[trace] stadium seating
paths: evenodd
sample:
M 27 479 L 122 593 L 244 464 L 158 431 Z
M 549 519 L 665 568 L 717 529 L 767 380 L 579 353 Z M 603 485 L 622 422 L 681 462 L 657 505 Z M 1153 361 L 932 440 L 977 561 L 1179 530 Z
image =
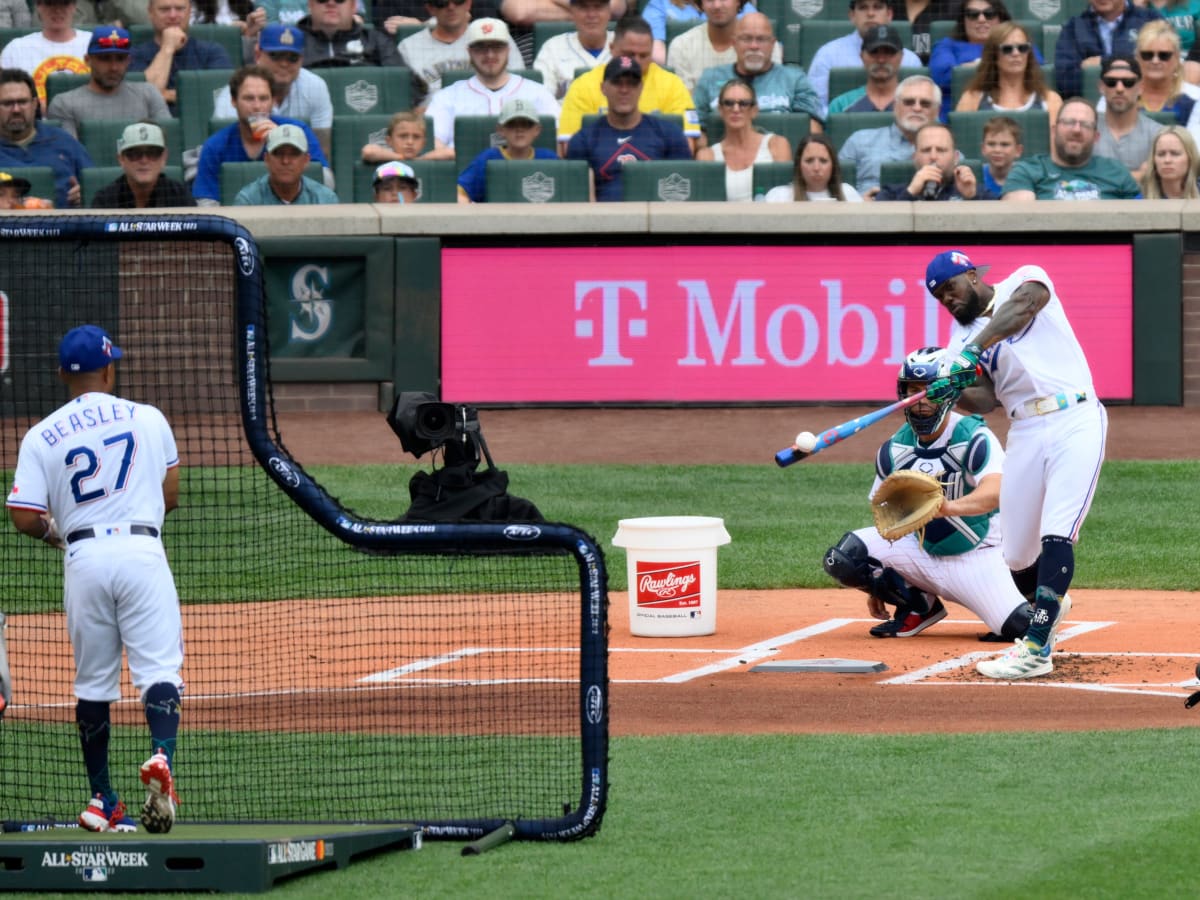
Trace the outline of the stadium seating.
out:
M 38 28 L 20 27 L 16 28 L 10 27 L 0 28 L 0 51 L 12 40 L 37 32 Z
M 89 119 L 81 121 L 78 139 L 87 149 L 96 167 L 118 165 L 116 143 L 123 130 L 132 122 L 123 120 L 115 121 L 104 119 Z M 179 119 L 167 119 L 157 122 L 163 130 L 167 146 L 167 165 L 182 165 L 183 144 L 181 124 Z
M 952 96 L 951 108 L 955 107 L 977 72 L 976 67 L 960 66 L 952 70 L 951 90 Z M 1055 79 L 1054 68 L 1051 60 L 1041 66 L 1043 77 L 1047 86 L 1051 89 L 1055 89 Z M 1085 72 L 1084 82 L 1086 87 L 1089 78 Z M 1097 80 L 1093 77 L 1089 79 L 1093 83 Z
M 1058 0 L 1052 3 L 1045 0 L 1011 0 L 1006 3 L 1010 13 L 1015 19 L 1039 21 L 1047 25 L 1060 26 L 1070 18 L 1084 11 L 1088 6 L 1088 0 Z
M 651 161 L 640 161 L 623 169 L 622 178 L 624 192 L 623 199 L 627 201 L 726 201 L 724 164 L 710 161 L 680 160 L 655 160 Z
M 952 111 L 948 118 L 957 149 L 967 158 L 979 158 L 981 154 L 982 133 L 983 125 L 998 114 L 994 111 Z M 1029 110 L 1002 114 L 1022 125 L 1024 156 L 1049 152 L 1050 140 L 1050 127 L 1048 114 L 1043 110 Z
M 88 208 L 92 208 L 92 201 L 97 191 L 111 183 L 123 174 L 122 167 L 115 165 L 111 166 L 105 165 L 84 169 L 80 180 L 82 205 Z M 183 181 L 182 168 L 177 165 L 169 165 L 164 168 L 163 173 L 166 177 L 178 181 Z
M 28 196 L 36 197 L 53 201 L 56 195 L 56 190 L 54 170 L 47 166 L 37 166 L 25 167 L 7 166 L 6 171 L 23 178 L 30 182 L 31 187 Z
M 843 8 L 843 18 L 830 20 L 812 18 L 789 22 L 785 27 L 775 26 L 776 35 L 782 42 L 782 50 L 785 62 L 800 65 L 807 71 L 816 52 L 823 44 L 851 33 L 854 27 L 846 17 Z M 911 23 L 892 21 L 892 25 L 899 33 L 906 47 L 911 45 Z
M 492 160 L 487 163 L 486 177 L 488 202 L 587 202 L 590 198 L 589 166 L 585 160 Z
M 787 138 L 793 152 L 801 139 L 811 132 L 811 117 L 806 113 L 759 113 L 754 122 L 756 129 L 765 133 L 773 133 L 782 135 Z M 724 122 L 717 116 L 709 119 L 706 134 L 710 144 L 720 141 L 724 134 Z
M 763 163 L 755 163 L 753 167 L 753 197 L 759 198 L 773 188 L 782 185 L 792 184 L 794 176 L 794 163 L 774 161 Z
M 840 150 L 850 134 L 857 130 L 877 128 L 889 125 L 894 122 L 894 116 L 892 112 L 867 112 L 863 113 L 837 113 L 829 115 L 825 124 L 825 130 L 834 146 Z
M 908 184 L 912 179 L 916 171 L 915 163 L 910 160 L 884 162 L 880 169 L 880 184 L 883 186 L 899 184 Z M 970 167 L 975 174 L 978 184 L 982 185 L 982 161 L 978 159 L 963 158 L 962 162 Z
M 215 105 L 215 98 L 222 88 L 228 86 L 233 70 L 187 70 L 178 72 L 176 81 L 177 97 L 177 114 L 181 121 L 183 150 L 199 147 L 209 136 L 209 125 Z
M 461 170 L 481 152 L 489 147 L 497 145 L 500 139 L 497 130 L 497 116 L 457 116 L 454 122 L 454 140 L 455 158 Z M 541 132 L 534 142 L 535 146 L 557 152 L 555 120 L 553 116 L 540 116 Z
M 226 206 L 233 205 L 234 200 L 241 189 L 263 175 L 267 174 L 266 163 L 259 161 L 222 163 L 220 173 L 221 205 Z M 314 162 L 307 167 L 304 174 L 312 180 L 323 183 L 322 166 Z
M 360 164 L 362 147 L 368 143 L 385 143 L 385 138 L 391 115 L 335 116 L 332 132 L 332 165 L 338 187 L 354 184 L 355 168 Z M 427 152 L 433 148 L 434 142 L 432 119 L 428 115 L 425 119 L 426 131 L 426 143 L 421 152 Z M 366 166 L 373 172 L 378 164 Z
M 382 114 L 392 114 L 411 109 L 413 96 L 412 73 L 409 68 L 396 66 L 375 67 L 322 67 L 311 70 L 325 81 L 329 89 L 335 116 Z
M 419 203 L 457 203 L 457 187 L 458 167 L 453 160 L 414 160 L 408 163 L 413 169 L 420 186 Z M 373 202 L 373 174 L 376 167 L 360 163 L 356 165 L 353 171 L 353 198 L 355 202 Z M 343 200 L 347 199 L 340 193 Z

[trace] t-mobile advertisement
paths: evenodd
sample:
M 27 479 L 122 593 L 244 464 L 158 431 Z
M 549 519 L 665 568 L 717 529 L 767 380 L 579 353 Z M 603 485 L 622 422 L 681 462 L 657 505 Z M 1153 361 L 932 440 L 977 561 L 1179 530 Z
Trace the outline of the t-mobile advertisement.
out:
M 924 266 L 940 248 L 682 246 L 606 248 L 456 248 L 443 250 L 442 399 L 448 402 L 488 403 L 877 401 L 893 397 L 897 367 L 912 348 L 945 344 L 952 319 L 923 287 Z M 991 265 L 983 280 L 995 284 L 1021 265 L 1038 265 L 1047 271 L 1089 360 L 1098 394 L 1105 399 L 1129 399 L 1132 394 L 1132 253 L 1129 245 L 1025 246 L 959 245 L 978 266 Z

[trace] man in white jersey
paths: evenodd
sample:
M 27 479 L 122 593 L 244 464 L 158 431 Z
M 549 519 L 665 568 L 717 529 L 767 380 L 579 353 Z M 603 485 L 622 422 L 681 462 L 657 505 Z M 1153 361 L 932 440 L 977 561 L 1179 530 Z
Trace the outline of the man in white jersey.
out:
M 942 599 L 966 606 L 991 629 L 984 639 L 1012 640 L 1025 634 L 1032 609 L 1017 589 L 1002 556 L 999 522 L 995 515 L 999 502 L 1004 452 L 999 441 L 979 416 L 963 416 L 951 410 L 952 403 L 935 404 L 926 399 L 905 410 L 906 424 L 879 447 L 872 496 L 891 472 L 911 468 L 939 479 L 946 498 L 937 517 L 928 523 L 922 535 L 912 533 L 892 543 L 884 539 L 873 526 L 846 533 L 824 556 L 824 570 L 843 585 L 866 591 L 870 615 L 884 622 L 869 629 L 874 637 L 912 637 L 947 616 Z M 924 389 L 936 377 L 943 350 L 938 347 L 925 347 L 908 354 L 897 376 L 897 394 L 901 400 Z M 896 606 L 889 619 L 887 605 Z
M 937 402 L 954 402 L 970 412 L 985 413 L 1000 405 L 1011 419 L 1000 504 L 1004 523 L 1003 554 L 1019 590 L 1035 603 L 1028 633 L 999 659 L 980 662 L 976 668 L 987 677 L 1011 680 L 1040 676 L 1053 671 L 1052 654 L 1056 632 L 1072 606 L 1067 594 L 1074 572 L 1073 547 L 1093 499 L 1105 452 L 1108 415 L 1097 399 L 1089 366 L 1047 272 L 1036 266 L 1023 266 L 994 286 L 981 281 L 979 268 L 963 253 L 954 249 L 937 255 L 926 269 L 926 287 L 954 317 L 952 336 L 935 381 L 929 385 L 929 396 Z
M 140 821 L 152 833 L 168 832 L 174 823 L 177 799 L 171 769 L 180 718 L 183 652 L 180 603 L 160 538 L 164 515 L 178 505 L 179 479 L 177 446 L 167 420 L 157 408 L 114 396 L 115 365 L 123 354 L 101 327 L 85 324 L 69 331 L 59 344 L 60 378 L 68 387 L 69 401 L 30 429 L 23 438 L 7 506 L 14 526 L 23 533 L 64 550 L 64 608 L 75 661 L 76 722 L 93 799 L 78 819 L 81 826 L 92 831 L 137 831 L 109 777 L 110 704 L 119 700 L 122 648 L 127 655 L 132 683 L 139 692 L 150 731 L 152 756 L 141 766 L 140 779 L 148 790 Z

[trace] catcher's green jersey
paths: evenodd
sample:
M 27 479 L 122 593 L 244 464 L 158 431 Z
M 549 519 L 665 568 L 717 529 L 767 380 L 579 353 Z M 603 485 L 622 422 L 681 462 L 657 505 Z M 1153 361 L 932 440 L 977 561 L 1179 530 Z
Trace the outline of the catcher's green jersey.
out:
M 979 415 L 963 416 L 952 413 L 945 432 L 931 444 L 923 446 L 907 422 L 879 449 L 876 464 L 878 478 L 882 479 L 892 472 L 901 469 L 914 469 L 939 478 L 947 498 L 954 499 L 971 493 L 982 476 L 998 469 L 997 463 L 1004 456 L 998 440 Z M 934 518 L 925 527 L 923 548 L 932 555 L 957 555 L 973 549 L 987 536 L 994 512 L 964 517 Z

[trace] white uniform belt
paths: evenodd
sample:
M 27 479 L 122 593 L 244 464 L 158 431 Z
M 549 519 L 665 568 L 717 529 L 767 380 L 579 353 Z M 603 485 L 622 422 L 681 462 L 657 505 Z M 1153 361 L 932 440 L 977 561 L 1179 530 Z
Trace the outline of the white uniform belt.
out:
M 119 523 L 117 524 L 93 526 L 72 531 L 66 537 L 67 544 L 72 544 L 82 540 L 137 535 L 157 538 L 159 534 L 158 529 L 152 526 L 133 523 Z
M 1027 401 L 1012 409 L 1011 414 L 1012 419 L 1021 419 L 1053 413 L 1086 402 L 1088 398 L 1088 393 L 1081 391 L 1067 391 Z

